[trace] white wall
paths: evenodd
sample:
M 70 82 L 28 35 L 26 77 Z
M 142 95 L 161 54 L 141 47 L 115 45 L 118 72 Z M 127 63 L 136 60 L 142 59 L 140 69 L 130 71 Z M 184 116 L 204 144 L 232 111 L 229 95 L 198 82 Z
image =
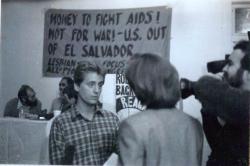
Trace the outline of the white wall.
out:
M 1 96 L 2 94 L 2 66 L 3 68 L 2 63 L 2 56 L 1 51 L 0 52 L 0 98 L 1 98 L 0 101 L 0 108 L 1 110 L 2 103 L 2 96 Z M 1 39 L 1 22 L 0 25 L 0 50 L 1 50 L 2 50 L 1 47 L 1 42 L 2 44 Z M 0 21 L 1 19 L 1 0 L 0 2 Z M 1 111 L 0 112 L 0 118 L 1 116 Z
M 9 0 L 3 2 L 3 17 L 2 21 L 3 37 L 3 73 L 5 73 L 2 78 L 3 86 L 3 103 L 5 103 L 11 98 L 16 95 L 21 84 L 29 84 L 34 88 L 37 93 L 38 98 L 43 102 L 43 108 L 49 109 L 52 99 L 56 97 L 58 90 L 58 86 L 59 78 L 46 78 L 42 77 L 42 64 L 43 42 L 44 16 L 45 10 L 48 8 L 77 9 L 93 9 L 116 8 L 125 8 L 141 6 L 141 7 L 145 6 L 166 5 L 166 2 L 158 0 L 158 2 L 153 3 L 150 1 L 144 1 L 143 3 L 139 1 L 122 1 L 108 0 L 103 3 L 103 1 L 97 0 L 77 0 L 73 1 L 63 0 L 58 1 L 54 0 L 46 1 L 21 1 Z M 115 102 L 114 75 L 109 75 L 105 84 L 103 94 L 103 99 L 104 105 L 108 108 L 115 109 L 114 100 Z M 1 111 L 4 107 L 4 104 L 1 105 Z
M 2 18 L 2 69 L 4 74 L 2 76 L 2 86 L 3 84 L 1 110 L 3 110 L 4 104 L 8 100 L 17 94 L 18 89 L 20 85 L 26 83 L 31 85 L 37 91 L 37 95 L 42 102 L 44 108 L 49 108 L 52 100 L 57 96 L 59 78 L 48 78 L 42 77 L 43 32 L 44 26 L 44 17 L 45 9 L 50 8 L 77 9 L 93 9 L 116 8 L 144 7 L 153 6 L 169 5 L 173 8 L 172 21 L 172 32 L 170 61 L 177 67 L 181 77 L 186 77 L 195 80 L 205 73 L 205 63 L 210 60 L 222 58 L 224 54 L 230 51 L 230 27 L 231 29 L 230 18 L 231 14 L 230 7 L 231 2 L 228 0 L 174 0 L 170 1 L 156 0 L 155 1 L 147 0 L 142 1 L 138 0 L 128 0 L 124 1 L 112 0 L 106 0 L 104 4 L 102 0 L 73 0 L 75 1 L 62 0 L 58 1 L 54 0 L 47 1 L 13 0 L 3 1 Z M 103 97 L 103 102 L 107 107 L 114 108 L 114 75 L 109 75 L 104 88 Z M 199 118 L 199 104 L 191 98 L 184 101 L 184 108 L 192 115 Z
M 185 77 L 192 80 L 196 80 L 202 75 L 206 73 L 206 62 L 211 60 L 220 59 L 224 57 L 225 53 L 229 52 L 228 47 L 230 47 L 230 27 L 230 5 L 231 3 L 227 0 L 222 1 L 214 0 L 209 0 L 197 1 L 199 0 L 185 1 L 183 0 L 177 4 L 173 10 L 172 27 L 172 31 L 171 50 L 170 57 L 172 62 L 177 68 L 179 72 L 181 77 Z M 184 107 L 187 112 L 196 117 L 200 119 L 199 109 L 200 111 L 200 104 L 191 97 L 184 101 Z
M 172 7 L 173 11 L 172 16 L 171 41 L 170 60 L 176 67 L 181 77 L 186 77 L 193 80 L 197 80 L 202 75 L 206 73 L 205 65 L 207 61 L 223 58 L 225 54 L 231 51 L 231 0 L 163 0 L 121 0 L 76 0 L 72 1 L 66 0 L 41 0 L 37 1 L 27 0 L 7 0 L 2 3 L 2 60 L 2 64 L 0 70 L 0 78 L 2 81 L 2 94 L 0 89 L 1 98 L 0 107 L 2 111 L 5 103 L 11 98 L 16 96 L 20 85 L 26 83 L 31 85 L 37 93 L 38 98 L 43 102 L 43 108 L 49 109 L 52 99 L 57 96 L 59 78 L 48 78 L 42 77 L 43 36 L 44 24 L 44 17 L 45 9 L 49 8 L 70 9 L 95 9 L 118 8 L 145 7 L 168 5 Z M 103 90 L 103 98 L 104 106 L 108 108 L 115 109 L 115 80 L 114 75 L 108 75 Z M 196 118 L 200 119 L 200 104 L 191 97 L 183 102 L 185 111 Z M 206 155 L 208 150 L 206 146 Z

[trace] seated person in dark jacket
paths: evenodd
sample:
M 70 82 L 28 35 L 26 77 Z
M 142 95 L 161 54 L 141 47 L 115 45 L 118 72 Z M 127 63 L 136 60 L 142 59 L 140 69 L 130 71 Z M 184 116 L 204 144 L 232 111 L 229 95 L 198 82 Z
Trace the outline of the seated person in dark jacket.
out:
M 249 121 L 250 99 L 250 42 L 246 41 L 241 41 L 236 44 L 233 51 L 229 57 L 228 62 L 223 68 L 224 76 L 224 80 L 220 80 L 212 77 L 206 76 L 200 78 L 198 82 L 195 83 L 194 90 L 195 97 L 202 103 L 202 110 L 203 128 L 212 151 L 207 162 L 207 166 L 248 166 L 249 134 Z
M 4 117 L 17 117 L 31 119 L 38 119 L 38 116 L 41 112 L 42 105 L 41 103 L 36 97 L 35 91 L 29 86 L 27 85 L 22 85 L 18 92 L 18 98 L 16 97 L 7 102 L 4 112 Z

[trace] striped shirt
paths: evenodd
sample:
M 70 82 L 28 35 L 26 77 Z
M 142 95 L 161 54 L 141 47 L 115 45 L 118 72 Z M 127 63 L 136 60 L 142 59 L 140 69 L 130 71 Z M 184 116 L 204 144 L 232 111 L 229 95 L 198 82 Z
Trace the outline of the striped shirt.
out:
M 118 125 L 119 121 L 116 115 L 111 112 L 100 109 L 96 110 L 92 119 L 88 119 L 81 113 L 74 108 L 72 109 L 64 113 L 63 113 L 54 120 L 51 128 L 49 142 L 49 156 L 51 164 L 63 164 L 65 157 L 65 149 L 70 146 L 75 148 L 74 153 L 72 164 L 76 165 L 103 165 L 113 152 L 117 152 L 117 135 Z

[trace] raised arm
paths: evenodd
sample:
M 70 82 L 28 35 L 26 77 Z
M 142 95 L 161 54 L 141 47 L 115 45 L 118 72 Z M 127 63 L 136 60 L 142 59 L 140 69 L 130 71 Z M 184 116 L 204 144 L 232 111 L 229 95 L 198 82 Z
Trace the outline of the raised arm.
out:
M 249 118 L 250 100 L 250 92 L 241 90 L 240 89 L 232 88 L 229 84 L 225 82 L 209 76 L 205 76 L 201 78 L 196 82 L 194 87 L 195 97 L 201 102 L 204 109 L 209 111 L 209 113 L 222 118 L 227 122 L 232 123 L 247 123 Z

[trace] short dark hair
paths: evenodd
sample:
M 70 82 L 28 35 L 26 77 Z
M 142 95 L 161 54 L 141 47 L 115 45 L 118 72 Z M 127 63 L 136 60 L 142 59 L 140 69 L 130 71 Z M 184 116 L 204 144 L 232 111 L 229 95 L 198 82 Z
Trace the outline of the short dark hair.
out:
M 234 49 L 239 49 L 246 55 L 242 58 L 241 63 L 241 68 L 250 72 L 250 41 L 242 40 L 237 43 L 236 44 L 233 49 L 236 50 Z
M 74 88 L 74 80 L 72 78 L 68 77 L 62 77 L 61 81 L 62 80 L 66 80 L 66 81 L 68 85 L 68 87 L 73 88 Z
M 76 85 L 80 86 L 80 85 L 84 79 L 85 74 L 89 72 L 95 72 L 100 75 L 102 75 L 105 79 L 105 72 L 100 66 L 97 62 L 93 61 L 79 61 L 74 73 L 74 81 Z
M 29 85 L 25 85 L 25 84 L 21 86 L 18 92 L 18 99 L 23 102 L 23 98 L 27 98 L 28 97 L 27 94 L 27 90 L 29 89 L 33 91 L 33 90 Z
M 126 70 L 126 77 L 130 86 L 133 90 L 135 94 L 142 104 L 147 106 L 149 108 L 171 108 L 175 107 L 175 106 L 178 101 L 180 97 L 180 93 L 179 78 L 177 71 L 173 65 L 165 58 L 160 57 L 160 56 L 148 53 L 143 54 L 137 54 L 132 57 L 128 63 L 128 66 Z

